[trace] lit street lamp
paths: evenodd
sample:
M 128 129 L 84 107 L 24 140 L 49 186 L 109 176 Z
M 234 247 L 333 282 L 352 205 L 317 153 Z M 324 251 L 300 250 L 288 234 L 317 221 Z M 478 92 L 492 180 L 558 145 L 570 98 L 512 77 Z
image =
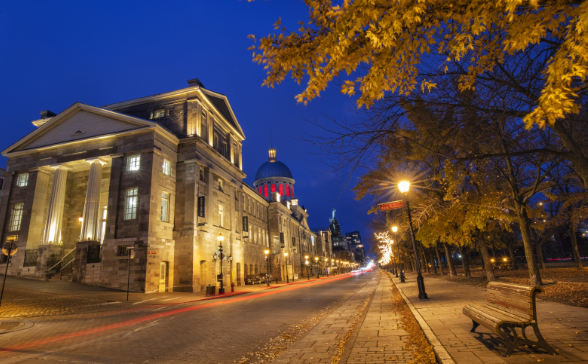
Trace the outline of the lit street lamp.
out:
M 269 271 L 269 250 L 264 250 L 265 257 L 266 263 L 266 278 L 268 288 L 270 286 Z
M 310 280 L 309 263 L 309 256 L 307 255 L 305 255 L 306 268 L 307 270 L 308 280 Z
M 222 266 L 224 257 L 223 252 L 222 241 L 223 243 L 224 238 L 222 234 L 217 235 L 217 239 L 219 243 L 219 250 L 220 270 L 220 276 L 219 274 L 220 280 L 220 285 L 219 294 L 224 294 L 225 292 L 223 285 L 223 266 Z
M 319 256 L 315 257 L 315 263 L 317 274 L 317 279 L 320 278 L 319 273 L 319 261 L 318 263 L 319 257 L 317 257 Z
M 409 202 L 407 197 L 406 202 L 407 211 L 410 229 L 412 242 L 415 258 L 415 264 L 417 272 L 417 284 L 419 292 L 418 299 L 429 299 L 425 290 L 424 280 L 422 276 L 419 264 L 418 254 L 416 244 L 410 211 Z M 408 181 L 400 181 L 398 185 L 400 192 L 406 196 L 409 190 L 410 184 Z
M 327 266 L 328 258 L 323 259 L 325 260 L 325 268 Z M 327 276 L 329 276 L 329 272 L 328 274 L 329 270 L 327 270 Z

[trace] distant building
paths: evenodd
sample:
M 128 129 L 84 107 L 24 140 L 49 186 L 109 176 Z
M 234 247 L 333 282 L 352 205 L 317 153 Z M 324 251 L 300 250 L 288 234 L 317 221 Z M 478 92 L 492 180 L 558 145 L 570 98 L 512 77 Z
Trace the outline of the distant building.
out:
M 348 249 L 345 237 L 342 235 L 338 220 L 335 218 L 336 209 L 333 208 L 332 217 L 329 221 L 329 229 L 331 232 L 333 247 L 334 250 L 342 249 L 346 250 Z
M 346 243 L 349 251 L 353 252 L 355 255 L 356 262 L 363 264 L 366 256 L 364 246 L 359 231 L 353 231 L 345 234 L 346 239 Z

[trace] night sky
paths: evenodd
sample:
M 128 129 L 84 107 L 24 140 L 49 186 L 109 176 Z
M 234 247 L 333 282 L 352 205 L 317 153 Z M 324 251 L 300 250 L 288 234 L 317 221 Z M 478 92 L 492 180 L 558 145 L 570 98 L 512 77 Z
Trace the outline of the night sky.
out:
M 0 135 L 0 145 L 3 150 L 36 128 L 30 122 L 40 118 L 39 112 L 47 109 L 59 113 L 76 102 L 99 106 L 187 87 L 187 79 L 199 78 L 206 88 L 227 95 L 246 137 L 243 146 L 243 164 L 247 182 L 251 185 L 257 168 L 267 160 L 267 150 L 270 146 L 270 126 L 278 158 L 290 168 L 296 181 L 296 193 L 300 203 L 308 209 L 310 227 L 326 227 L 333 208 L 337 208 L 337 214 L 343 233 L 359 230 L 367 243 L 371 234 L 368 227 L 371 198 L 355 202 L 353 193 L 344 184 L 348 176 L 340 177 L 319 160 L 316 147 L 299 139 L 304 132 L 316 135 L 321 131 L 306 120 L 328 123 L 324 115 L 339 118 L 351 117 L 355 108 L 354 100 L 339 93 L 338 87 L 334 86 L 306 106 L 297 103 L 294 98 L 303 88 L 289 80 L 273 89 L 260 86 L 265 76 L 263 67 L 252 62 L 251 40 L 247 38 L 248 33 L 263 36 L 274 32 L 273 25 L 278 18 L 291 29 L 296 29 L 297 20 L 307 21 L 307 12 L 302 1 L 224 1 L 98 1 L 7 1 L 0 8 L 0 100 L 3 131 Z M 2 157 L 0 167 L 5 167 L 7 160 Z

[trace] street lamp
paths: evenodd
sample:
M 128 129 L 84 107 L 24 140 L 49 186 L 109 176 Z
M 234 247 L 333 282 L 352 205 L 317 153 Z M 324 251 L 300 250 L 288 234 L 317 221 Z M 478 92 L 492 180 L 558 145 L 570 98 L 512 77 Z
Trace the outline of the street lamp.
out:
M 307 270 L 308 280 L 310 280 L 309 267 L 309 255 L 305 255 L 306 266 Z
M 327 266 L 328 258 L 324 258 L 325 262 L 324 265 L 327 270 L 327 276 L 329 276 L 329 272 L 328 268 L 326 268 Z
M 288 259 L 287 261 L 288 253 L 286 252 L 284 252 L 286 267 L 285 271 L 287 280 L 287 284 L 289 284 L 288 267 Z
M 268 288 L 270 286 L 269 271 L 269 250 L 264 250 L 265 257 L 266 263 L 266 278 Z
M 319 273 L 319 262 L 318 264 L 319 257 L 317 257 L 319 256 L 315 257 L 315 263 L 317 274 L 317 279 L 320 278 Z
M 224 239 L 224 237 L 221 233 L 217 236 L 217 240 L 219 243 L 219 249 L 220 269 L 220 276 L 219 274 L 220 280 L 220 285 L 219 294 L 224 294 L 225 292 L 223 284 L 223 265 L 222 267 L 223 262 L 222 261 L 224 257 L 222 243 Z
M 407 212 L 408 216 L 411 235 L 412 242 L 415 258 L 415 264 L 417 271 L 417 284 L 419 292 L 418 299 L 429 299 L 425 290 L 424 280 L 422 276 L 419 264 L 418 254 L 415 240 L 410 211 L 409 202 L 407 197 L 406 201 Z M 398 185 L 400 192 L 406 196 L 409 190 L 410 184 L 408 181 L 400 181 Z

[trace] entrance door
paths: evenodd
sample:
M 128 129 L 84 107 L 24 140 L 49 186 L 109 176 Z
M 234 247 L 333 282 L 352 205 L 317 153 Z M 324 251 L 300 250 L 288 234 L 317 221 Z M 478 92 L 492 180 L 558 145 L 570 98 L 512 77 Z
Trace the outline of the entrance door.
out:
M 160 264 L 160 268 L 159 287 L 159 293 L 166 292 L 167 287 L 166 283 L 167 279 L 167 262 L 161 262 Z

